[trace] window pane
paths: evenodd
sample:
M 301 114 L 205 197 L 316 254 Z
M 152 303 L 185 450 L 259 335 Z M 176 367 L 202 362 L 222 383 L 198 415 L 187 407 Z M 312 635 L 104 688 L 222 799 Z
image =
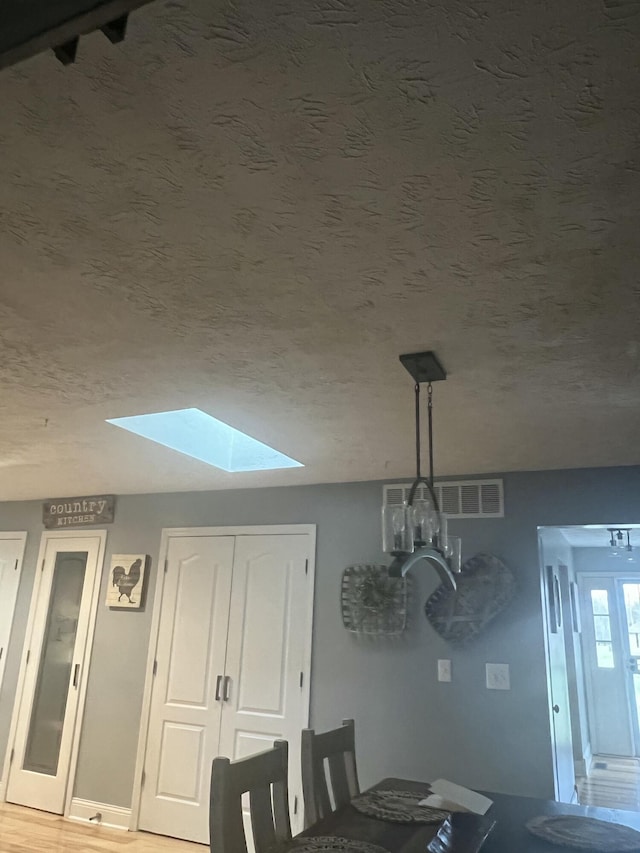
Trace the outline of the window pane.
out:
M 640 625 L 640 584 L 636 583 L 623 583 L 623 590 L 627 620 L 630 631 L 635 626 Z
M 610 618 L 606 615 L 593 615 L 595 636 L 597 641 L 611 641 L 611 635 Z
M 608 615 L 609 611 L 608 602 L 608 594 L 606 590 L 591 590 L 592 610 L 593 614 L 599 614 Z
M 636 583 L 623 583 L 623 589 L 630 649 L 631 654 L 635 656 L 640 656 L 640 584 Z
M 84 552 L 59 552 L 56 559 L 46 628 L 41 655 L 37 682 L 31 717 L 24 764 L 24 770 L 56 776 L 74 652 L 77 626 L 88 554 Z
M 596 642 L 596 648 L 597 664 L 599 668 L 614 668 L 613 646 L 611 642 Z

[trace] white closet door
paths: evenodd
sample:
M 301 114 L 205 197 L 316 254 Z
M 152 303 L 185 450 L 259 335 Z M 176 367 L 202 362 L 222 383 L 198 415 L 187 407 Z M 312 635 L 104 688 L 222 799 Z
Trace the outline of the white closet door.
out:
M 0 689 L 2 685 L 9 641 L 13 622 L 14 613 L 20 578 L 26 537 L 26 533 L 0 533 Z
M 308 701 L 304 681 L 309 675 L 306 661 L 312 628 L 310 602 L 312 581 L 307 572 L 307 561 L 310 557 L 310 536 L 303 535 L 250 535 L 237 537 L 231 598 L 224 698 L 219 753 L 234 759 L 270 748 L 275 739 L 282 738 L 289 742 L 291 811 L 294 831 L 302 828 L 302 797 L 300 773 L 300 732 L 307 725 Z
M 141 829 L 208 844 L 209 786 L 211 762 L 218 753 L 221 701 L 216 699 L 216 688 L 222 685 L 227 637 L 230 593 L 234 550 L 234 536 L 175 536 L 169 540 L 155 667 L 139 823 Z
M 92 532 L 75 537 L 48 535 L 41 572 L 34 589 L 33 617 L 27 641 L 27 663 L 20 703 L 13 758 L 8 781 L 7 799 L 12 802 L 60 814 L 64 809 L 82 681 L 86 670 L 87 644 L 95 605 L 105 534 Z

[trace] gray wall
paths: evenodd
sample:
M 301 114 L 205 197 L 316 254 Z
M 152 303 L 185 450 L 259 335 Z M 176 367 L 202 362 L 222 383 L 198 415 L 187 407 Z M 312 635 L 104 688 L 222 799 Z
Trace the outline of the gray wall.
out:
M 469 649 L 454 651 L 435 634 L 421 613 L 423 602 L 436 580 L 429 573 L 417 570 L 412 628 L 401 641 L 364 641 L 342 629 L 339 606 L 340 574 L 349 563 L 380 560 L 379 514 L 382 489 L 379 483 L 119 497 L 115 524 L 108 527 L 107 553 L 147 552 L 154 558 L 145 613 L 114 612 L 99 604 L 75 794 L 83 798 L 121 806 L 130 805 L 160 534 L 162 527 L 180 526 L 314 523 L 318 525 L 315 620 L 312 683 L 312 723 L 320 729 L 334 725 L 345 716 L 355 716 L 362 783 L 367 785 L 388 774 L 427 779 L 441 775 L 471 786 L 535 796 L 552 796 L 553 788 L 537 554 L 537 526 L 595 523 L 614 517 L 621 523 L 639 520 L 640 477 L 638 468 L 505 474 L 506 518 L 502 520 L 451 522 L 451 532 L 462 535 L 465 555 L 485 550 L 503 558 L 519 578 L 518 600 Z M 0 528 L 29 531 L 27 553 L 0 707 L 0 755 L 5 750 L 41 528 L 39 503 L 0 504 Z M 512 691 L 486 691 L 484 665 L 486 661 L 510 663 Z M 436 660 L 441 657 L 452 659 L 453 683 L 444 685 L 436 681 Z M 105 572 L 101 599 L 108 581 Z

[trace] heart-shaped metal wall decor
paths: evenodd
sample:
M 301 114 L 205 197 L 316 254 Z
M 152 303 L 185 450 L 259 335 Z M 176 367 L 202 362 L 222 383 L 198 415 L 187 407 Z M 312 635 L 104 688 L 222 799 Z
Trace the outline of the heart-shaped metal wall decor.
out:
M 509 604 L 515 592 L 515 580 L 509 569 L 495 556 L 484 554 L 478 554 L 465 562 L 460 573 L 457 577 L 457 590 L 452 590 L 441 585 L 429 598 L 425 605 L 425 613 L 432 626 L 446 641 L 456 645 L 463 645 L 478 636 L 497 615 Z

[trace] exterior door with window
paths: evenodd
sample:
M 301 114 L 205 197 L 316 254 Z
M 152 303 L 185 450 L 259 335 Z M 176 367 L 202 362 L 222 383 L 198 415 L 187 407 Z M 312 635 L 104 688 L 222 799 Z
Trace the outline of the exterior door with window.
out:
M 626 579 L 617 579 L 616 584 L 618 595 L 618 605 L 622 612 L 622 622 L 621 629 L 623 640 L 623 650 L 626 673 L 627 689 L 632 721 L 637 756 L 640 750 L 640 582 L 636 579 Z
M 589 728 L 593 753 L 628 757 L 636 755 L 635 728 L 629 694 L 629 655 L 626 651 L 622 629 L 624 615 L 617 593 L 615 577 L 608 576 L 597 577 L 584 575 L 579 577 L 582 621 L 582 641 L 589 709 Z

